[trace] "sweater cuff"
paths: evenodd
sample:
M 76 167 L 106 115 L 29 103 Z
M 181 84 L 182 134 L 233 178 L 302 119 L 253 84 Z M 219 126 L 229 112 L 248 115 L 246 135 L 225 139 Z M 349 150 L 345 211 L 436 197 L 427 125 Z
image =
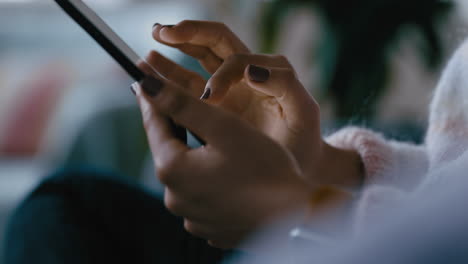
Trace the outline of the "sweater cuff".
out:
M 379 176 L 385 172 L 391 166 L 392 158 L 392 149 L 381 134 L 364 129 L 355 127 L 348 127 L 337 132 L 326 138 L 326 142 L 331 145 L 338 148 L 352 150 L 356 151 L 361 157 L 365 173 L 365 183 L 368 184 L 375 183 L 380 178 Z

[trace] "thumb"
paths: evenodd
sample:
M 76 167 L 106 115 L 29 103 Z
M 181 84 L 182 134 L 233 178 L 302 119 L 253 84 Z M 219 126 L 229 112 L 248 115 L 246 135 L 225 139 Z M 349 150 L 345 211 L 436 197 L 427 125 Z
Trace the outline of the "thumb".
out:
M 282 107 L 287 120 L 295 124 L 307 122 L 311 122 L 314 124 L 319 121 L 319 107 L 315 100 L 310 95 L 297 78 L 296 74 L 292 69 L 286 68 L 271 68 L 261 67 L 254 65 L 248 65 L 244 72 L 244 78 L 253 89 L 272 97 L 276 98 L 281 107 Z

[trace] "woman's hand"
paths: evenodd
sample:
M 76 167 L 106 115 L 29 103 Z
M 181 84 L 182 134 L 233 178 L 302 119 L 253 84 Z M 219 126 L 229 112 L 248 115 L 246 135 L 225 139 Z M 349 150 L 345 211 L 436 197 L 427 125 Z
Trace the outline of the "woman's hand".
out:
M 149 78 L 134 86 L 142 112 L 145 127 L 160 181 L 166 186 L 165 201 L 167 208 L 175 214 L 184 217 L 186 230 L 198 236 L 207 239 L 214 246 L 225 248 L 232 248 L 258 228 L 289 212 L 304 207 L 311 187 L 304 183 L 302 173 L 294 158 L 288 150 L 251 126 L 237 115 L 218 107 L 210 105 L 190 95 L 178 85 L 171 81 Z M 172 135 L 166 118 L 171 118 L 177 123 L 191 130 L 206 142 L 206 146 L 196 149 L 190 149 Z
M 345 186 L 354 186 L 360 183 L 359 166 L 359 156 L 353 152 L 341 150 L 331 147 L 322 140 L 320 130 L 320 115 L 318 105 L 298 80 L 295 72 L 288 60 L 282 56 L 252 55 L 248 49 L 231 30 L 221 23 L 201 21 L 184 21 L 174 26 L 156 25 L 153 30 L 153 36 L 157 41 L 176 48 L 198 59 L 207 71 L 213 74 L 208 82 L 194 72 L 189 71 L 170 61 L 155 52 L 150 53 L 146 59 L 149 64 L 165 77 L 188 89 L 191 94 L 198 97 L 203 94 L 202 98 L 209 103 L 235 114 L 285 147 L 293 154 L 306 177 L 312 182 Z M 342 173 L 341 169 L 347 172 Z

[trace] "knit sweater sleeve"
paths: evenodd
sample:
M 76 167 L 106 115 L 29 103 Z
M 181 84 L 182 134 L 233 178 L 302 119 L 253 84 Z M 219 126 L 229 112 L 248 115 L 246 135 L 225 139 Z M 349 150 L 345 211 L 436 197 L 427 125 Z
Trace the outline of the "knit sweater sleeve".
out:
M 386 140 L 381 134 L 366 129 L 354 127 L 349 127 L 341 130 L 328 137 L 326 141 L 333 146 L 344 149 L 348 149 L 357 151 L 361 157 L 364 166 L 365 186 L 380 185 L 406 190 L 410 190 L 417 186 L 427 172 L 429 165 L 426 150 L 424 146 L 390 140 Z
M 456 52 L 446 67 L 434 95 L 431 105 L 430 111 L 429 126 L 426 138 L 426 143 L 429 153 L 430 169 L 436 169 L 447 164 L 461 156 L 468 148 L 468 41 L 466 41 Z M 427 179 L 430 181 L 435 179 Z
M 468 41 L 465 41 L 452 58 L 445 69 L 434 95 L 431 105 L 429 123 L 425 144 L 421 146 L 405 143 L 387 140 L 380 134 L 364 129 L 353 127 L 346 128 L 328 137 L 327 142 L 336 147 L 355 150 L 361 155 L 365 170 L 365 186 L 360 198 L 356 203 L 354 215 L 355 219 L 354 224 L 355 230 L 359 231 L 379 223 L 378 219 L 382 212 L 395 207 L 399 203 L 403 202 L 407 194 L 413 191 L 417 192 L 426 186 L 435 185 L 442 189 L 445 178 L 452 176 L 446 173 L 434 173 L 444 167 L 448 167 L 468 150 Z
M 347 127 L 329 136 L 326 141 L 333 146 L 344 149 L 349 149 L 358 152 L 361 157 L 363 163 L 365 180 L 363 189 L 358 199 L 353 202 L 355 206 L 350 219 L 351 226 L 350 227 L 354 234 L 358 234 L 375 226 L 381 222 L 382 212 L 388 211 L 397 206 L 406 195 L 420 185 L 428 171 L 429 163 L 425 146 L 401 142 L 390 140 L 386 140 L 383 135 L 366 129 L 354 127 Z

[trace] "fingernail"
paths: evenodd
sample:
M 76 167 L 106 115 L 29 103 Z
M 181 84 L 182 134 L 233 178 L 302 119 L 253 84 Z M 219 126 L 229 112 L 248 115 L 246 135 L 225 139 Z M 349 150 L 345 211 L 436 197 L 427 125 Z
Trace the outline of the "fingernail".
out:
M 159 23 L 155 23 L 153 26 L 154 29 L 156 27 L 162 24 Z
M 200 99 L 203 100 L 204 100 L 208 99 L 211 95 L 211 88 L 206 88 L 203 94 Z
M 134 88 L 134 87 L 133 83 L 130 87 L 131 92 L 136 96 L 136 92 Z
M 248 69 L 250 79 L 253 81 L 258 82 L 265 82 L 269 79 L 270 75 L 270 70 L 257 66 L 253 65 L 249 65 L 249 71 Z
M 148 95 L 152 97 L 156 97 L 164 86 L 164 82 L 158 79 L 151 77 L 146 77 L 146 78 L 142 80 L 140 84 L 142 88 L 143 91 Z

